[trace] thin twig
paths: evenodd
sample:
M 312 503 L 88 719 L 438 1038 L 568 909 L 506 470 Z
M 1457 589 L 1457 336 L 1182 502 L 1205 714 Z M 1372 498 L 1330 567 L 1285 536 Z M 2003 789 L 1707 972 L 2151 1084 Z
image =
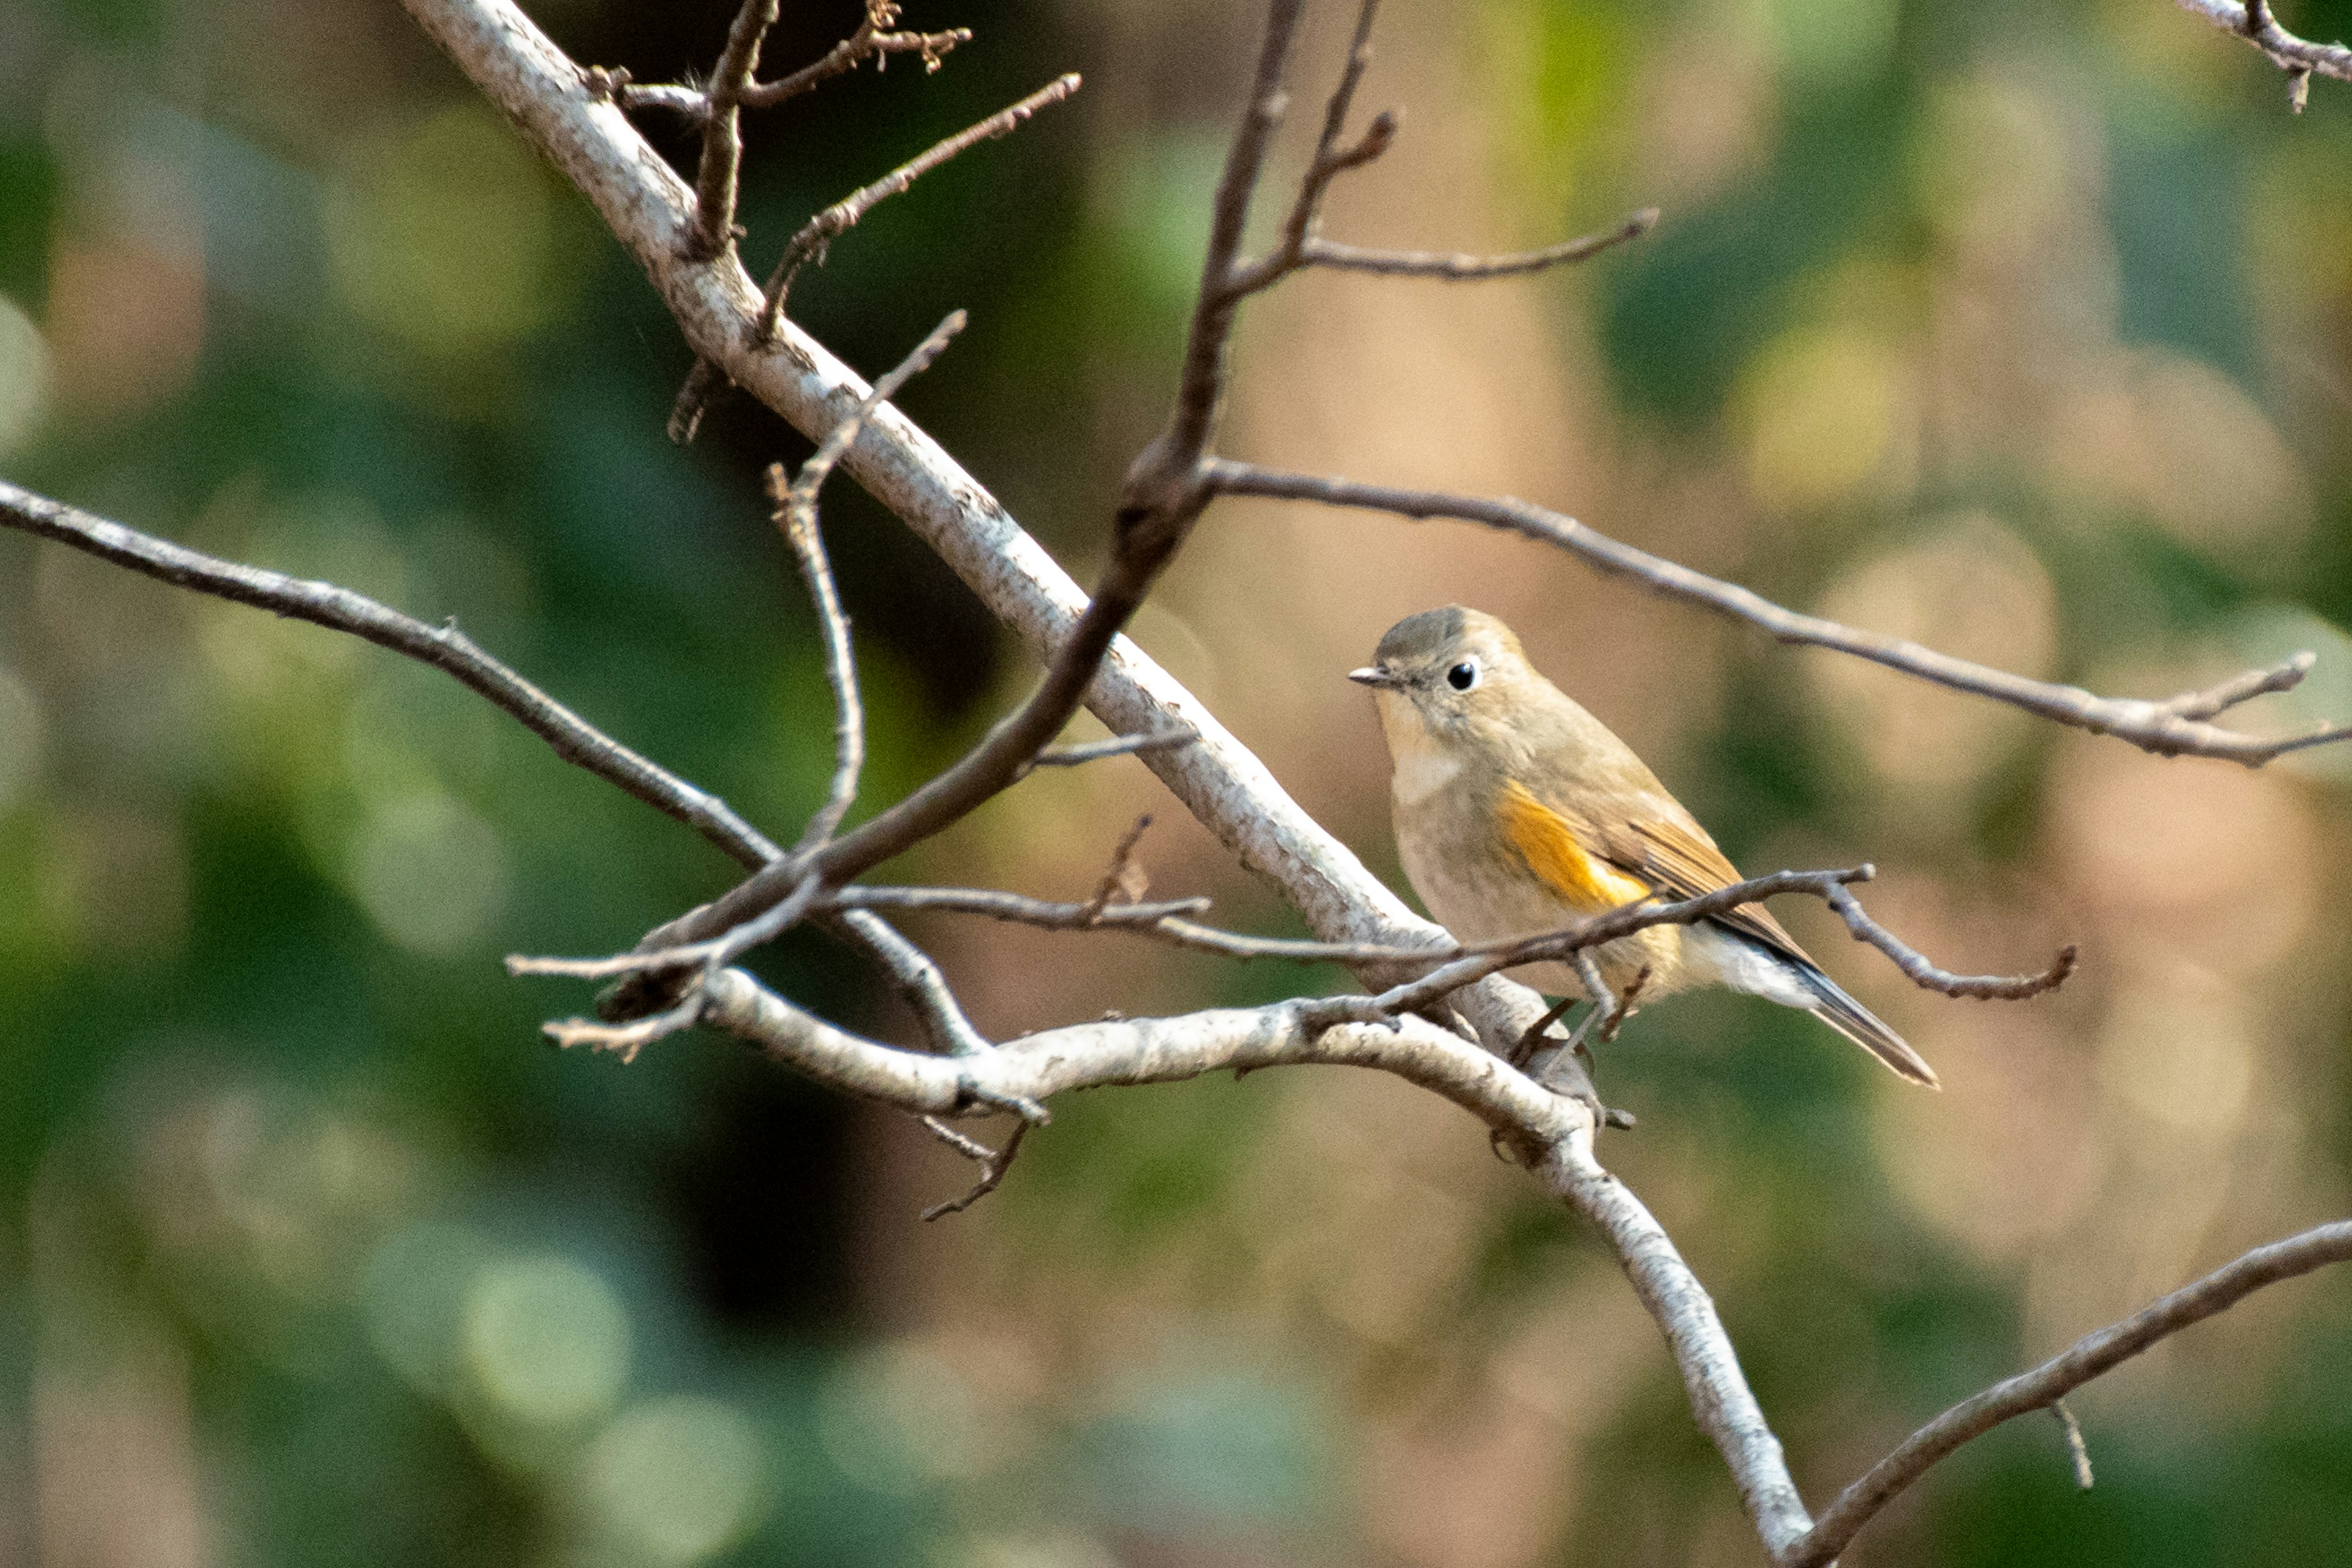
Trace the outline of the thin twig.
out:
M 722 256 L 732 245 L 741 148 L 737 103 L 757 68 L 761 45 L 779 11 L 779 0 L 743 0 L 707 91 L 709 108 L 702 121 L 703 139 L 697 179 L 697 219 L 689 252 L 695 259 L 708 261 Z
M 961 1197 L 934 1205 L 922 1211 L 921 1218 L 928 1223 L 969 1208 L 1001 1184 L 1033 1122 L 1026 1119 L 1017 1120 L 1004 1144 L 995 1151 L 954 1131 L 935 1117 L 921 1117 L 921 1123 L 937 1137 L 982 1166 L 982 1174 L 972 1187 Z
M 825 803 L 812 816 L 792 853 L 801 855 L 830 839 L 855 800 L 865 755 L 863 712 L 847 618 L 842 608 L 816 515 L 814 491 L 786 481 L 782 464 L 772 464 L 766 472 L 767 489 L 776 506 L 774 519 L 792 549 L 816 616 L 828 680 L 835 700 L 835 770 Z M 870 402 L 851 417 L 860 421 Z
M 2234 1261 L 2150 1305 L 2129 1318 L 2085 1336 L 2060 1355 L 1954 1405 L 1918 1430 L 1842 1493 L 1807 1534 L 1777 1558 L 1781 1568 L 1818 1568 L 1838 1556 L 1871 1518 L 1936 1464 L 1968 1442 L 2016 1416 L 2050 1406 L 2062 1396 L 2143 1352 L 2158 1341 L 2230 1308 L 2255 1289 L 2352 1258 L 2352 1221 L 2338 1221 L 2247 1252 Z
M 2316 664 L 2316 654 L 2305 650 L 2273 668 L 2244 672 L 2202 691 L 2185 692 L 2156 705 L 2159 711 L 2189 720 L 2209 720 L 2239 704 L 2260 696 L 2289 690 L 2298 686 Z
M 803 266 L 812 258 L 820 259 L 833 240 L 854 226 L 877 204 L 908 188 L 917 179 L 982 142 L 1005 136 L 1040 109 L 1063 100 L 1078 89 L 1082 79 L 1076 73 L 1067 73 L 1012 106 L 938 143 L 898 169 L 812 216 L 790 240 L 766 288 L 766 301 L 755 342 L 764 345 L 775 338 L 792 284 Z
M 548 742 L 557 754 L 698 831 L 740 864 L 754 868 L 776 858 L 780 850 L 717 797 L 691 784 L 596 729 L 474 644 L 452 622 L 434 627 L 351 590 L 206 555 L 0 481 L 0 524 L 59 542 L 162 582 L 343 632 L 442 670 L 507 712 Z
M 665 431 L 674 445 L 689 446 L 695 439 L 709 408 L 721 398 L 732 384 L 719 365 L 709 358 L 698 357 L 676 398 Z
M 1605 574 L 1631 580 L 1651 591 L 1748 622 L 1783 642 L 1824 647 L 1861 658 L 1957 690 L 1997 700 L 2054 721 L 2116 737 L 2160 756 L 2200 755 L 2258 766 L 2284 753 L 2352 737 L 2352 725 L 2326 724 L 2299 735 L 2263 740 L 2214 726 L 2163 702 L 2099 697 L 2079 688 L 2041 682 L 1938 652 L 1922 646 L 1786 609 L 1749 591 L 1621 542 L 1570 517 L 1515 498 L 1474 498 L 1273 470 L 1246 463 L 1210 458 L 1206 481 L 1218 494 L 1271 497 L 1383 511 L 1416 520 L 1444 517 L 1475 522 L 1563 548 Z M 2231 700 L 2290 686 L 2309 665 L 2299 660 L 2266 675 L 2264 685 L 2244 676 L 2220 690 L 2245 689 Z
M 2051 1410 L 2062 1426 L 2078 1489 L 2089 1490 L 2094 1489 L 2095 1479 L 2092 1464 L 2082 1427 L 2063 1397 L 2052 1402 Z
M 885 0 L 870 0 L 859 28 L 815 62 L 772 82 L 751 84 L 739 100 L 745 107 L 763 110 L 812 89 L 823 82 L 851 71 L 866 58 L 875 58 L 880 70 L 891 54 L 912 53 L 920 58 L 927 73 L 939 69 L 941 57 L 974 36 L 967 27 L 926 34 L 885 31 L 897 16 L 899 8 Z
M 1200 737 L 1197 731 L 1188 726 L 1167 730 L 1111 737 L 1103 740 L 1047 749 L 1033 759 L 1033 767 L 1073 767 L 1098 760 L 1190 744 Z
M 1854 939 L 1877 948 L 1918 986 L 1952 996 L 1983 1000 L 2023 1000 L 2058 987 L 2071 975 L 2077 964 L 2078 949 L 2072 943 L 2062 946 L 2049 968 L 2037 973 L 2011 976 L 1965 976 L 1939 968 L 1873 920 L 1843 887 L 1832 885 L 1820 888 L 1819 894 L 1843 920 Z
M 868 57 L 877 59 L 878 70 L 891 54 L 919 55 L 928 74 L 938 69 L 945 54 L 973 38 L 970 28 L 956 28 L 928 34 L 877 31 L 876 12 L 887 8 L 895 17 L 896 7 L 869 5 L 866 19 L 850 37 L 843 40 L 811 65 L 771 82 L 749 81 L 735 97 L 740 109 L 767 110 L 850 71 Z M 636 84 L 624 68 L 592 67 L 583 73 L 588 92 L 611 100 L 627 113 L 651 108 L 677 113 L 693 122 L 703 122 L 710 112 L 711 100 L 708 90 L 691 83 Z
M 1367 248 L 1311 237 L 1301 250 L 1301 265 L 1397 277 L 1417 277 L 1455 281 L 1475 281 L 1524 274 L 1580 262 L 1648 233 L 1656 225 L 1658 210 L 1647 207 L 1631 216 L 1617 228 L 1529 251 L 1492 255 Z
M 825 918 L 828 925 L 862 950 L 880 966 L 916 1015 L 936 1053 L 961 1058 L 992 1048 L 965 1016 L 936 963 L 921 949 L 869 910 L 845 910 Z
M 1126 891 L 1129 884 L 1132 854 L 1152 821 L 1151 815 L 1146 814 L 1139 816 L 1117 843 L 1105 873 L 1094 892 L 1080 909 L 1080 924 L 1090 928 L 1100 921 L 1114 895 Z
M 1139 512 L 1177 513 L 1199 487 L 1199 466 L 1207 449 L 1224 384 L 1226 357 L 1240 294 L 1235 292 L 1244 226 L 1268 148 L 1286 114 L 1288 97 L 1285 85 L 1301 0 L 1270 0 L 1258 63 L 1242 121 L 1233 136 L 1213 203 L 1211 227 L 1170 426 L 1138 460 L 1128 482 L 1129 506 Z
M 701 1016 L 705 999 L 699 988 L 689 992 L 673 1006 L 618 1026 L 590 1020 L 574 1019 L 551 1022 L 542 1026 L 542 1032 L 551 1043 L 565 1049 L 579 1044 L 619 1056 L 624 1065 L 633 1064 L 643 1047 L 694 1026 Z
M 927 368 L 966 325 L 966 313 L 952 311 L 897 366 L 878 379 L 853 412 L 836 425 L 787 487 L 781 463 L 767 470 L 767 487 L 776 505 L 775 520 L 792 547 L 816 613 L 824 649 L 827 675 L 836 703 L 835 770 L 826 803 L 814 816 L 792 853 L 804 855 L 830 839 L 854 801 L 864 758 L 864 728 L 847 617 L 844 615 L 823 543 L 816 506 L 818 492 L 843 454 L 855 443 L 874 410 Z

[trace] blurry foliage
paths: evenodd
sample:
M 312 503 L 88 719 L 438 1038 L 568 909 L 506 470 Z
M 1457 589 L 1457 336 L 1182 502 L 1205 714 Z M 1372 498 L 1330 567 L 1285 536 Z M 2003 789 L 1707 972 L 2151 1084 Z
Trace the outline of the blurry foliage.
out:
M 691 835 L 568 768 L 441 678 L 325 633 L 167 591 L 11 534 L 0 546 L 0 1556 L 105 1536 L 110 1509 L 237 1562 L 1097 1565 L 1184 1542 L 1206 1559 L 1332 1563 L 1456 1488 L 1369 1479 L 1412 1411 L 1514 1409 L 1489 1365 L 1606 1258 L 1446 1118 L 1447 1165 L 1383 1122 L 1297 1137 L 1316 1087 L 1283 1074 L 1075 1097 L 981 1215 L 918 1233 L 885 1124 L 715 1041 L 681 1042 L 626 1069 L 532 1047 L 539 1017 L 577 999 L 499 975 L 500 951 L 599 951 L 713 893 L 730 868 Z M 2070 8 L 1830 0 L 1637 8 L 1615 0 L 1494 0 L 1465 30 L 1503 186 L 1531 238 L 1687 184 L 1657 236 L 1597 267 L 1558 319 L 1623 434 L 1742 497 L 1728 571 L 1782 600 L 1906 614 L 1978 657 L 2133 685 L 2318 647 L 2321 674 L 2257 725 L 2352 711 L 2352 97 L 2322 82 L 2301 120 L 2252 53 L 2152 0 Z M 831 725 L 810 626 L 753 478 L 807 444 L 740 396 L 682 453 L 658 433 L 689 356 L 643 279 L 578 200 L 389 8 L 247 0 L 0 0 L 0 456 L 12 478 L 215 552 L 341 582 L 468 632 L 572 705 L 776 830 L 822 797 Z M 1164 405 L 1251 17 L 979 0 L 907 20 L 976 30 L 938 74 L 861 72 L 747 127 L 746 261 L 758 272 L 805 214 L 1072 65 L 1089 94 L 883 205 L 795 289 L 794 313 L 854 365 L 887 363 L 952 305 L 976 325 L 903 402 L 1057 552 L 1087 558 L 1112 482 Z M 1643 1123 L 1610 1150 L 1690 1252 L 1816 1500 L 1925 1414 L 2052 1348 L 2031 1267 L 1934 1228 L 1889 1183 L 1874 1069 L 1778 1010 L 1706 996 L 1647 1016 L 1603 1054 L 1604 1083 Z M 2340 1283 L 2261 1303 L 2227 1398 L 2193 1378 L 2084 1400 L 2100 1489 L 2074 1497 L 2054 1432 L 2030 1422 L 1965 1453 L 1851 1554 L 1855 1563 L 2352 1563 L 2352 1357 Z M 1738 858 L 1865 841 L 1965 888 L 2000 873 L 2063 881 L 2049 798 L 2074 740 L 1765 653 L 1690 674 L 1721 689 L 1676 785 Z M 1455 1563 L 1753 1561 L 1722 1470 L 1642 1323 L 1632 1339 L 1541 1338 L 1531 1358 L 1583 1409 L 1514 1501 L 1571 1472 L 1574 1517 L 1515 1557 L 1463 1525 Z M 975 733 L 1025 668 L 974 600 L 901 525 L 844 483 L 824 502 L 870 702 L 866 810 L 908 789 Z M 2270 1035 L 2262 1104 L 2293 1109 L 2210 1156 L 2266 1236 L 2340 1202 L 2352 1151 L 2341 945 L 2310 937 Z M 733 7 L 554 0 L 533 9 L 572 54 L 654 80 L 709 66 Z M 896 1020 L 863 970 L 812 933 L 760 961 L 800 1001 L 860 1027 Z M 1340 984 L 1326 972 L 1160 960 L 1124 946 L 1139 981 L 1234 1005 Z M 1956 963 L 2032 948 L 2035 921 L 2122 920 L 2071 885 L 2018 921 L 1948 920 Z M 1724 108 L 1729 131 L 1670 168 L 1641 132 L 1678 75 Z M 2095 1078 L 2099 1000 L 2151 951 L 2124 932 L 2066 1025 L 2065 1070 Z M 768 59 L 814 58 L 856 9 L 787 6 Z M 2341 761 L 2315 758 L 2293 783 L 2342 858 Z M 2352 32 L 2352 0 L 2290 14 L 2308 37 Z M 1947 740 L 1917 777 L 1874 733 Z M 922 1247 L 956 1225 L 1014 1267 Z M 1344 1211 L 1328 1192 L 1375 1173 L 1396 1184 Z M 2282 1189 L 2245 1150 L 2304 1161 Z

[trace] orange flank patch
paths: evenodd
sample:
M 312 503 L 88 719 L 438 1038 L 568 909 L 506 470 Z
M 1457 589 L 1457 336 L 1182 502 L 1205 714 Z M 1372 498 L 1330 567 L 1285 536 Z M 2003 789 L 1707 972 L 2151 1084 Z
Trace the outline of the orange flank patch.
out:
M 1570 823 L 1516 783 L 1507 784 L 1499 807 L 1506 835 L 1534 872 L 1564 904 L 1580 913 L 1596 913 L 1650 897 L 1650 888 L 1590 855 L 1577 838 Z

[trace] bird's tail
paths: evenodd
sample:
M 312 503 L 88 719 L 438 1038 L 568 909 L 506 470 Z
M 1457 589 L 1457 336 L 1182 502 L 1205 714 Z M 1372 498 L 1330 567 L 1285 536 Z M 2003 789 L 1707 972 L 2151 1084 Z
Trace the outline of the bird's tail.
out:
M 1930 1066 L 1897 1034 L 1843 991 L 1818 968 L 1807 964 L 1800 966 L 1805 984 L 1819 1000 L 1811 1014 L 1864 1048 L 1899 1076 L 1929 1088 L 1940 1089 L 1939 1079 Z

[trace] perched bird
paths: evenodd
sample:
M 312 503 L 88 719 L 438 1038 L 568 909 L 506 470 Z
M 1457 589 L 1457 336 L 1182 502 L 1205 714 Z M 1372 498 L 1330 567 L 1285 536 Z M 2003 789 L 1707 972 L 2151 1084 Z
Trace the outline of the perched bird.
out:
M 1741 879 L 1708 834 L 1624 742 L 1529 664 L 1515 634 L 1494 616 L 1450 605 L 1405 617 L 1381 637 L 1372 663 L 1349 678 L 1373 689 L 1392 761 L 1392 810 L 1402 864 L 1432 915 L 1464 942 L 1534 934 L 1643 899 L 1685 900 Z M 1640 998 L 1714 984 L 1810 1012 L 1910 1081 L 1937 1088 L 1936 1073 L 1901 1037 L 1834 984 L 1759 903 L 1692 924 L 1652 926 L 1594 952 L 1602 984 L 1620 994 L 1641 974 Z M 1559 996 L 1585 994 L 1571 964 L 1555 962 L 1522 967 L 1530 983 Z

